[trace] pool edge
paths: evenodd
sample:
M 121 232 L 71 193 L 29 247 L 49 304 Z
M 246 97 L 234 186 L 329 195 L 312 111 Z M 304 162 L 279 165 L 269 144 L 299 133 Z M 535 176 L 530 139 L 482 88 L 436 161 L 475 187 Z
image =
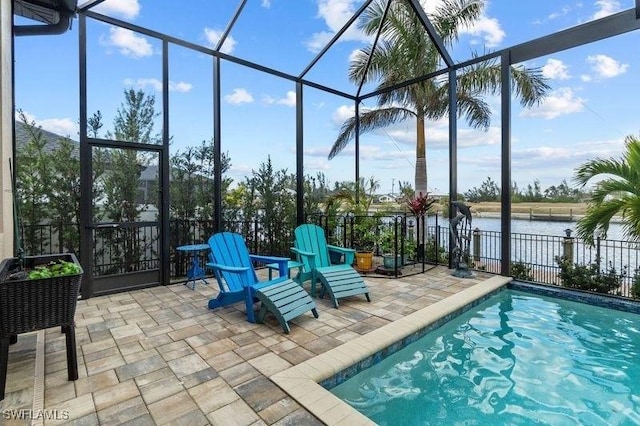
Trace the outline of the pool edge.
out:
M 292 398 L 324 423 L 330 425 L 376 425 L 373 421 L 359 412 L 324 388 L 319 383 L 362 361 L 395 343 L 427 327 L 431 324 L 483 297 L 505 287 L 513 279 L 510 277 L 494 276 L 458 293 L 452 295 L 424 308 L 310 359 L 288 369 L 272 375 L 270 379 Z

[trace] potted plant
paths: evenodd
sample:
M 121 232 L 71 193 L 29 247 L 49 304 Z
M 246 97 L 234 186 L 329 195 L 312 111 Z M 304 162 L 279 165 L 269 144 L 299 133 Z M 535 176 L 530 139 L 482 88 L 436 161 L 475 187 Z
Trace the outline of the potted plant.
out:
M 409 198 L 406 201 L 406 205 L 411 212 L 415 216 L 417 220 L 419 236 L 418 247 L 418 258 L 424 258 L 425 248 L 425 237 L 424 233 L 425 227 L 425 222 L 424 218 L 430 208 L 436 201 L 434 197 L 429 197 L 428 193 L 424 194 L 420 191 L 419 194 Z
M 373 257 L 376 241 L 376 236 L 375 232 L 376 226 L 376 221 L 373 217 L 365 216 L 354 218 L 353 235 L 352 244 L 356 251 L 355 255 L 356 261 L 356 269 L 363 271 L 367 271 L 373 268 Z
M 351 231 L 350 235 L 351 241 L 351 247 L 356 250 L 356 269 L 363 271 L 367 271 L 373 269 L 373 253 L 376 241 L 376 230 L 378 223 L 378 217 L 369 215 L 370 208 L 374 198 L 376 190 L 379 188 L 379 183 L 372 177 L 367 180 L 363 178 L 356 182 L 345 182 L 335 193 L 328 197 L 327 202 L 334 204 L 349 215 L 350 219 Z
M 381 252 L 383 259 L 383 266 L 387 269 L 394 269 L 402 265 L 402 260 L 400 250 L 401 246 L 400 235 L 398 235 L 396 248 L 396 231 L 393 225 L 383 227 L 379 235 L 378 242 L 378 246 Z

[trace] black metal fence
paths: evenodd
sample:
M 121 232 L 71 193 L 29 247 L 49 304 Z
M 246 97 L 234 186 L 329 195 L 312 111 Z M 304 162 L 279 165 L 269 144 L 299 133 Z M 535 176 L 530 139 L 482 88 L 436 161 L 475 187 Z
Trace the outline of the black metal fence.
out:
M 625 297 L 632 297 L 632 286 L 640 264 L 640 243 L 597 238 L 592 246 L 578 238 L 566 235 L 559 236 L 511 233 L 511 267 L 514 274 L 514 265 L 518 265 L 521 279 L 528 275 L 528 280 L 545 284 L 562 285 L 560 277 L 561 269 L 557 260 L 563 257 L 569 260 L 571 264 L 584 265 L 595 264 L 601 273 L 611 273 L 617 275 L 622 285 L 612 293 Z M 496 273 L 500 273 L 502 258 L 500 250 L 501 232 L 477 230 L 473 230 L 470 254 L 471 260 L 470 265 L 475 269 Z
M 363 216 L 339 216 L 309 215 L 306 220 L 324 228 L 329 243 L 358 249 L 356 242 L 362 241 L 360 233 L 367 229 L 373 241 L 371 248 L 381 265 L 385 254 L 403 260 L 395 263 L 390 276 L 425 272 L 427 265 L 448 264 L 450 234 L 448 224 L 436 216 L 429 216 L 423 220 L 404 213 L 386 213 L 366 217 L 369 221 L 363 222 Z M 558 258 L 564 256 L 574 263 L 583 265 L 596 263 L 602 271 L 614 271 L 619 275 L 622 285 L 614 293 L 631 298 L 633 281 L 640 265 L 640 243 L 614 240 L 597 239 L 592 247 L 576 237 L 511 233 L 511 266 L 517 265 L 529 275 L 531 281 L 556 285 L 560 285 Z M 124 272 L 157 268 L 159 260 L 158 234 L 157 225 L 140 225 L 135 232 L 119 237 L 97 230 L 94 236 L 94 253 L 95 275 Z M 251 253 L 291 257 L 294 225 L 283 224 L 277 229 L 266 229 L 258 219 L 225 223 L 225 230 L 242 234 Z M 174 249 L 181 245 L 205 243 L 213 232 L 213 220 L 170 220 L 171 277 L 184 278 L 192 260 L 189 256 Z M 24 228 L 21 234 L 29 255 L 48 254 L 74 250 L 72 245 L 61 237 L 60 230 L 69 236 L 78 227 L 74 225 L 37 225 Z M 476 229 L 472 233 L 469 264 L 473 269 L 496 273 L 501 271 L 501 233 Z M 131 246 L 137 248 L 136 260 L 115 261 L 114 246 L 118 240 L 128 240 Z M 201 262 L 207 262 L 206 254 L 202 253 Z

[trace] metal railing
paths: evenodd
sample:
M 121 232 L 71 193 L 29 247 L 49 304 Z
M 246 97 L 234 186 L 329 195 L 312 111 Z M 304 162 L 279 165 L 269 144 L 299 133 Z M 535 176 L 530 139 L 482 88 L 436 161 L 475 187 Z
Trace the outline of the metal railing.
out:
M 360 239 L 358 232 L 362 232 L 362 221 L 366 217 L 373 243 L 371 247 L 379 261 L 386 253 L 403 260 L 395 264 L 390 277 L 424 272 L 429 265 L 448 264 L 450 233 L 445 220 L 442 226 L 437 216 L 426 217 L 424 221 L 404 213 L 368 216 L 349 215 L 333 217 L 321 215 L 308 215 L 307 220 L 324 228 L 329 243 L 357 249 L 356 244 Z M 560 285 L 558 258 L 564 257 L 579 265 L 597 264 L 602 272 L 614 270 L 621 280 L 621 287 L 613 292 L 624 297 L 632 297 L 633 280 L 640 265 L 640 243 L 597 238 L 593 247 L 576 237 L 511 233 L 511 266 L 516 265 L 529 276 L 518 277 L 545 284 Z M 114 248 L 118 239 L 99 230 L 94 236 L 94 275 L 158 268 L 158 227 L 140 225 L 137 230 L 119 238 L 137 248 L 135 259 L 117 260 L 122 253 Z M 242 234 L 251 253 L 291 257 L 294 224 L 283 224 L 277 229 L 265 229 L 264 224 L 257 220 L 225 222 L 225 230 Z M 174 249 L 180 245 L 206 243 L 214 228 L 212 220 L 174 220 L 170 221 L 171 276 L 177 278 L 185 277 L 191 261 L 189 256 Z M 21 234 L 29 255 L 49 254 L 75 250 L 71 239 L 65 236 L 72 235 L 77 225 L 46 225 L 24 226 Z M 496 273 L 501 272 L 501 232 L 474 229 L 469 254 L 469 266 L 473 269 Z M 391 243 L 384 246 L 385 233 L 392 233 Z M 202 253 L 200 261 L 207 262 L 206 254 Z
M 513 274 L 514 265 L 520 266 L 520 272 L 527 272 L 518 278 L 540 283 L 555 285 L 563 285 L 560 276 L 561 268 L 558 263 L 558 259 L 565 257 L 573 265 L 597 265 L 597 270 L 603 274 L 612 273 L 618 276 L 621 285 L 611 293 L 625 297 L 633 297 L 632 290 L 634 278 L 640 265 L 640 243 L 597 238 L 592 246 L 577 237 L 511 233 L 511 266 Z M 501 232 L 474 229 L 470 252 L 472 268 L 494 273 L 500 273 L 502 258 L 500 251 Z

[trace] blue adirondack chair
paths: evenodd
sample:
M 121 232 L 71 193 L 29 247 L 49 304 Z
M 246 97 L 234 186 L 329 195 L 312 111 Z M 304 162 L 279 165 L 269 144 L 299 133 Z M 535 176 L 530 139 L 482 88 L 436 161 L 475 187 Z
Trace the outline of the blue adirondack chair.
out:
M 211 309 L 245 301 L 247 316 L 248 321 L 262 323 L 267 312 L 271 312 L 276 317 L 286 333 L 290 331 L 288 321 L 310 310 L 317 319 L 318 315 L 315 304 L 307 292 L 299 285 L 287 277 L 287 258 L 254 255 L 249 254 L 243 238 L 239 234 L 224 232 L 213 235 L 208 242 L 211 249 L 209 257 L 210 261 L 205 265 L 213 270 L 220 289 L 218 296 L 209 301 L 208 306 Z M 263 263 L 278 263 L 280 277 L 269 281 L 259 282 L 252 261 Z M 256 318 L 253 307 L 256 301 L 261 302 L 261 307 Z
M 311 281 L 311 295 L 315 296 L 316 282 L 320 282 L 322 286 L 320 297 L 324 297 L 324 292 L 328 293 L 335 307 L 338 308 L 338 299 L 359 294 L 364 294 L 370 303 L 369 290 L 363 279 L 352 266 L 356 250 L 339 247 L 327 244 L 324 231 L 321 227 L 311 224 L 299 225 L 295 230 L 295 241 L 292 250 L 296 255 L 299 262 L 303 263 L 303 269 L 299 278 L 299 282 Z M 340 264 L 332 264 L 330 252 L 336 253 L 344 261 Z

